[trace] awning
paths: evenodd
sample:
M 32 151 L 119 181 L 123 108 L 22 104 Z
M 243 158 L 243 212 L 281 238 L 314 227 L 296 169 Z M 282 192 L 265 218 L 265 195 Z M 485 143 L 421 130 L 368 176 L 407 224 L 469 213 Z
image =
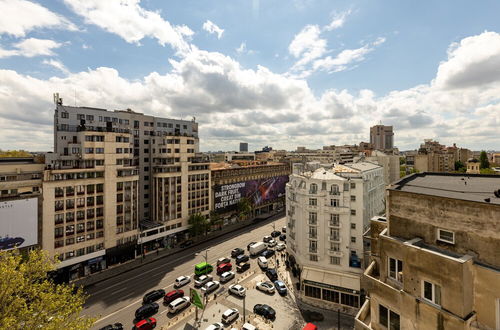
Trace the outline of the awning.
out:
M 311 281 L 316 282 L 323 283 L 324 274 L 326 274 L 322 271 L 320 271 L 305 267 L 304 268 L 301 277 L 303 278 L 302 279 Z
M 322 271 L 305 267 L 302 275 L 303 283 L 307 285 L 307 284 L 339 291 L 347 292 L 352 293 L 359 293 L 360 287 L 360 278 L 359 276 L 340 273 Z

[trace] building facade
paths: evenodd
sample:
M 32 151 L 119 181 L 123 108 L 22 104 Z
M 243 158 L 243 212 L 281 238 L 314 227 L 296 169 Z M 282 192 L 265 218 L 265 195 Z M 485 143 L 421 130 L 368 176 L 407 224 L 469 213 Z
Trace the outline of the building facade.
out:
M 321 167 L 318 163 L 294 164 L 294 169 L 287 187 L 287 250 L 292 271 L 298 277 L 301 284 L 300 294 L 303 300 L 309 303 L 334 309 L 341 309 L 354 315 L 360 305 L 362 298 L 360 279 L 363 270 L 364 254 L 363 234 L 369 223 L 369 219 L 383 211 L 384 187 L 383 168 L 368 161 L 344 165 L 334 165 L 329 168 Z
M 395 183 L 387 191 L 387 219 L 373 219 L 371 226 L 371 263 L 364 273 L 362 283 L 369 293 L 369 297 L 355 318 L 357 329 L 500 329 L 500 223 L 500 178 L 495 176 L 454 174 L 420 173 L 405 178 Z
M 241 142 L 239 146 L 239 152 L 242 153 L 248 153 L 248 143 L 242 142 Z
M 386 150 L 394 148 L 394 140 L 393 142 L 394 135 L 393 130 L 393 126 L 375 125 L 370 128 L 370 143 L 374 149 L 381 150 Z

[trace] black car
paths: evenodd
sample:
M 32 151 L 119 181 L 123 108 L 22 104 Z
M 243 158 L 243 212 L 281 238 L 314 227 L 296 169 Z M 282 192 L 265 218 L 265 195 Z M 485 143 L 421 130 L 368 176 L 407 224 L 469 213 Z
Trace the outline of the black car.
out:
M 239 263 L 241 264 L 237 264 L 236 268 L 237 272 L 241 273 L 249 269 L 250 268 L 250 264 L 248 263 Z
M 107 325 L 99 329 L 100 330 L 123 330 L 123 325 L 120 323 L 115 323 L 113 324 Z
M 240 255 L 243 254 L 244 254 L 244 250 L 240 248 L 236 248 L 231 251 L 231 257 L 235 258 Z
M 284 241 L 286 240 L 286 234 L 282 234 L 279 236 L 279 240 Z
M 279 231 L 273 231 L 271 234 L 272 237 L 277 237 L 281 235 L 281 232 Z
M 249 261 L 249 256 L 247 255 L 241 254 L 237 256 L 235 260 L 237 262 L 235 263 L 240 263 Z
M 261 253 L 261 257 L 262 256 L 266 258 L 268 258 L 274 255 L 275 255 L 275 251 L 273 250 L 269 250 L 269 249 L 264 251 Z
M 164 297 L 165 295 L 165 290 L 161 289 L 157 290 L 155 290 L 147 293 L 143 298 L 143 304 L 146 304 L 151 303 Z
M 277 280 L 278 280 L 278 275 L 276 269 L 272 268 L 268 268 L 265 273 L 266 273 L 266 276 L 273 282 Z
M 248 244 L 247 247 L 247 251 L 249 251 L 249 250 L 252 245 L 258 243 L 256 242 L 252 242 Z
M 190 246 L 193 245 L 194 242 L 191 240 L 187 240 L 183 242 L 178 246 L 181 248 L 185 248 Z
M 158 312 L 159 306 L 158 304 L 153 302 L 154 303 L 149 303 L 142 306 L 136 310 L 135 314 L 135 318 L 138 320 L 143 319 L 150 316 L 155 314 Z
M 276 315 L 276 313 L 274 309 L 268 305 L 266 304 L 256 304 L 253 309 L 254 313 L 258 315 L 260 315 L 266 318 L 271 320 L 275 319 Z

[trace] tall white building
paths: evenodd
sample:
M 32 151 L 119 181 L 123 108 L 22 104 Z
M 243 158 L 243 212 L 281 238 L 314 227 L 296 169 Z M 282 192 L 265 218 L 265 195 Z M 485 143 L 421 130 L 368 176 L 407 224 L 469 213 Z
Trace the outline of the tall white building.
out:
M 350 164 L 325 166 L 318 163 L 294 164 L 294 169 L 286 188 L 287 202 L 287 250 L 292 271 L 298 275 L 301 283 L 301 297 L 306 302 L 334 309 L 341 309 L 353 315 L 359 307 L 361 294 L 360 279 L 362 272 L 364 246 L 363 245 L 363 234 L 368 227 L 370 218 L 384 211 L 384 174 L 382 166 L 367 162 L 359 162 Z

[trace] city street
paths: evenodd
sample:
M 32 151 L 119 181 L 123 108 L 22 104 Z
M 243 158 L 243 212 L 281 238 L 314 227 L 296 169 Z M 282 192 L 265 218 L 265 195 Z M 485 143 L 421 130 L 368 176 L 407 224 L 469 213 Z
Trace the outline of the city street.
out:
M 273 229 L 271 224 L 275 223 L 277 230 L 285 225 L 285 217 L 264 220 L 252 225 L 224 235 L 208 242 L 188 248 L 183 252 L 160 259 L 133 270 L 88 287 L 86 291 L 89 296 L 82 314 L 98 316 L 99 318 L 95 325 L 94 329 L 98 329 L 108 324 L 119 322 L 123 324 L 125 329 L 129 329 L 133 326 L 133 322 L 135 310 L 141 306 L 143 295 L 151 290 L 163 288 L 168 292 L 173 289 L 174 280 L 179 276 L 186 275 L 193 277 L 194 265 L 204 260 L 204 252 L 208 247 L 208 262 L 214 265 L 219 257 L 229 257 L 232 249 L 238 247 L 242 248 L 246 251 L 247 244 L 253 241 L 261 241 L 264 236 L 270 234 Z M 159 299 L 160 311 L 152 317 L 157 318 L 160 327 L 169 320 L 166 315 L 166 308 Z M 182 288 L 188 294 L 191 285 L 187 285 Z M 258 268 L 253 261 L 251 270 Z M 214 270 L 214 280 L 217 277 Z M 201 251 L 202 255 L 196 256 Z M 237 278 L 242 275 L 237 274 Z

